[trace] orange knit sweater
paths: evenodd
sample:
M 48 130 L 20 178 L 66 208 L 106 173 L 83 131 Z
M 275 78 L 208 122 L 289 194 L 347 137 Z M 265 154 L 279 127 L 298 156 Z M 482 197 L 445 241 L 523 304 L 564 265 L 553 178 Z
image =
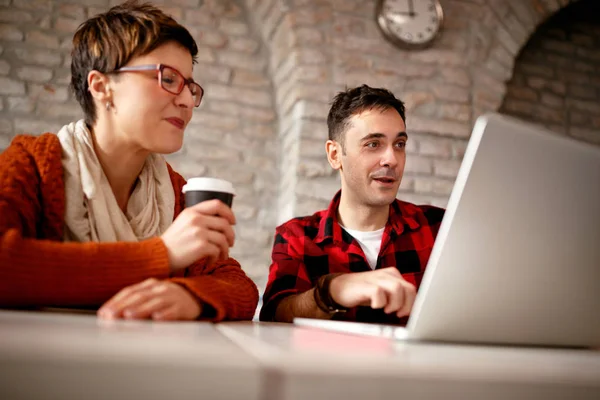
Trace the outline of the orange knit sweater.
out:
M 176 273 L 170 273 L 166 246 L 159 237 L 139 242 L 96 243 L 63 243 L 65 192 L 61 159 L 62 151 L 58 137 L 52 133 L 38 136 L 18 135 L 0 156 L 0 306 L 19 307 L 39 306 L 98 307 L 123 288 L 151 277 L 170 280 L 184 286 L 203 304 L 208 313 L 201 316 L 214 321 L 252 319 L 258 300 L 258 292 L 256 286 L 241 269 L 239 263 L 232 258 L 209 265 L 201 261 Z M 175 217 L 184 209 L 184 198 L 180 193 L 185 180 L 168 166 L 175 194 Z

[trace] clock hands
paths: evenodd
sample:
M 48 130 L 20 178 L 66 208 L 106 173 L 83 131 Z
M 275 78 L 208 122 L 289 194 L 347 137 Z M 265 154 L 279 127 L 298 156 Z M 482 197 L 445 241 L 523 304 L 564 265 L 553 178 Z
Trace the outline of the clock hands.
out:
M 418 15 L 415 13 L 406 12 L 400 11 L 396 11 L 392 12 L 388 12 L 388 15 L 395 15 L 408 16 L 412 17 Z
M 408 13 L 405 13 L 396 12 L 392 13 L 389 13 L 387 16 L 388 19 L 397 24 L 401 25 L 405 23 L 409 20 L 410 17 L 409 17 Z
M 416 17 L 417 15 L 414 10 L 414 0 L 407 0 L 408 4 L 408 11 L 400 11 L 388 12 L 388 18 L 399 24 L 405 23 L 409 19 Z
M 409 12 L 409 16 L 414 17 L 416 16 L 416 13 L 414 11 L 414 0 L 408 0 Z

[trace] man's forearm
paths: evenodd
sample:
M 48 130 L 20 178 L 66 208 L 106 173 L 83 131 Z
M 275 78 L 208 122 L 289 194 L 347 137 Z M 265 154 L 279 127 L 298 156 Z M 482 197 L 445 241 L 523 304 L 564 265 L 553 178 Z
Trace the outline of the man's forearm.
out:
M 331 319 L 332 315 L 321 310 L 317 305 L 314 298 L 314 288 L 303 293 L 289 296 L 282 300 L 277 307 L 274 320 L 278 322 L 293 322 L 294 317 L 306 318 Z

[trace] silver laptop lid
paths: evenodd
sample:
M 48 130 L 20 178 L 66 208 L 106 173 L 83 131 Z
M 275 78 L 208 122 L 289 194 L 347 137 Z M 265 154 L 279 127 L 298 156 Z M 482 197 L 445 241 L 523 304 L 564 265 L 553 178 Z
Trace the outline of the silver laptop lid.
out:
M 587 346 L 600 345 L 600 148 L 571 139 L 507 117 L 492 114 L 478 118 L 464 157 L 408 326 L 409 335 L 414 338 L 432 340 L 548 345 Z

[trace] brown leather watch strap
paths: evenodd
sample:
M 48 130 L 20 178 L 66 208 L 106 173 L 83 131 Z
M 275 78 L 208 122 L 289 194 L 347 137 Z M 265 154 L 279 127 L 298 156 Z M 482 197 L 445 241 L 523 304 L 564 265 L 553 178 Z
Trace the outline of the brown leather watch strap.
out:
M 347 312 L 348 308 L 342 306 L 336 303 L 331 296 L 330 291 L 330 284 L 332 279 L 342 274 L 343 273 L 333 273 L 322 276 L 318 279 L 317 284 L 314 290 L 314 298 L 317 305 L 322 311 L 329 314 L 333 314 Z

